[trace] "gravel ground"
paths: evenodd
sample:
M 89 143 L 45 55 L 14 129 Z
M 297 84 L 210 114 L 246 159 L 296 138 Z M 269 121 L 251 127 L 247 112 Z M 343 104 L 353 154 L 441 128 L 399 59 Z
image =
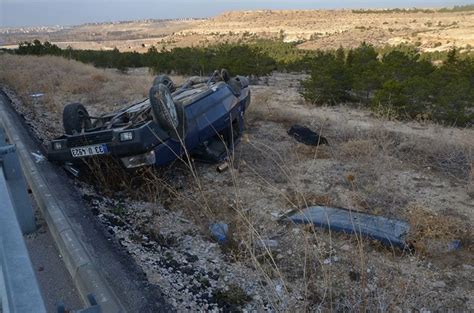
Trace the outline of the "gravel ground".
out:
M 145 270 L 149 281 L 160 286 L 172 305 L 176 307 L 178 311 L 192 311 L 197 310 L 216 311 L 220 309 L 234 310 L 239 307 L 240 301 L 250 302 L 244 306 L 247 310 L 262 310 L 269 304 L 258 294 L 264 294 L 265 282 L 253 271 L 238 262 L 230 262 L 222 252 L 218 244 L 202 234 L 201 230 L 180 213 L 164 209 L 162 205 L 138 201 L 131 201 L 125 198 L 120 200 L 99 196 L 88 185 L 84 185 L 79 189 L 92 208 L 108 230 Z M 242 298 L 234 301 L 225 301 L 226 297 L 237 295 L 242 292 Z M 253 295 L 252 301 L 245 295 Z

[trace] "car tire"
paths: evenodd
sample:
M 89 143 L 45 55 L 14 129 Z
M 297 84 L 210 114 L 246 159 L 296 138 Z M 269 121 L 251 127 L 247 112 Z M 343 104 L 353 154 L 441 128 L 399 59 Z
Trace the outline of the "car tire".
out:
M 231 77 L 229 71 L 226 69 L 221 69 L 221 74 L 220 72 L 221 77 L 224 82 L 228 82 L 229 81 Z
M 163 84 L 154 85 L 150 90 L 149 95 L 153 118 L 172 138 L 177 140 L 184 139 L 186 127 L 184 111 L 183 106 L 178 102 L 173 100 L 170 90 Z
M 153 86 L 156 86 L 160 84 L 164 84 L 170 91 L 170 92 L 174 92 L 176 89 L 176 87 L 174 83 L 170 77 L 167 75 L 161 74 L 157 76 L 156 76 L 153 82 Z
M 84 130 L 86 130 L 92 127 L 92 123 L 89 115 L 86 109 L 82 104 L 78 103 L 70 103 L 65 106 L 63 110 L 63 126 L 66 134 L 71 135 L 75 133 L 80 133 Z

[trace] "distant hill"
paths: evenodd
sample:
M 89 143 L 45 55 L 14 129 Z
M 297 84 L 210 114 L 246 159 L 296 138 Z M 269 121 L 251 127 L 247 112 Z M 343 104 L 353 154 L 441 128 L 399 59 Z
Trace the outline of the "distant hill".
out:
M 423 51 L 446 50 L 453 47 L 469 50 L 474 44 L 474 6 L 464 6 L 450 9 L 401 9 L 379 10 L 285 10 L 233 11 L 208 19 L 150 20 L 116 22 L 112 23 L 95 23 L 69 27 L 45 27 L 1 30 L 4 46 L 15 45 L 21 41 L 37 39 L 43 41 L 47 40 L 55 43 L 64 48 L 68 46 L 80 49 L 112 49 L 116 47 L 122 51 L 136 51 L 143 52 L 153 45 L 159 48 L 165 48 L 205 45 L 227 42 L 250 42 L 258 38 L 277 39 L 289 42 L 296 42 L 302 49 L 324 49 L 342 47 L 356 47 L 363 41 L 379 46 L 389 44 L 409 43 L 418 46 Z

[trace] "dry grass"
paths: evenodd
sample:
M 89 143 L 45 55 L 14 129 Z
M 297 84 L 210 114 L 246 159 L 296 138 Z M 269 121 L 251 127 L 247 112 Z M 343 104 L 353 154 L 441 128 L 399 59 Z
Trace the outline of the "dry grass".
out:
M 320 310 L 367 311 L 382 311 L 403 310 L 424 306 L 443 305 L 424 300 L 422 294 L 430 291 L 430 272 L 420 265 L 418 259 L 391 251 L 363 238 L 326 232 L 311 226 L 297 227 L 290 224 L 278 225 L 268 219 L 267 212 L 260 212 L 259 202 L 268 202 L 268 196 L 281 199 L 287 208 L 300 208 L 314 204 L 332 205 L 333 201 L 329 195 L 305 192 L 300 189 L 273 190 L 276 186 L 271 183 L 264 189 L 258 182 L 266 174 L 241 175 L 249 170 L 246 165 L 234 166 L 226 174 L 225 186 L 213 184 L 210 180 L 216 179 L 214 175 L 208 175 L 212 168 L 188 163 L 181 167 L 173 168 L 179 172 L 165 178 L 155 172 L 147 172 L 148 186 L 166 185 L 167 191 L 156 198 L 172 210 L 186 210 L 187 215 L 207 233 L 207 226 L 214 221 L 225 221 L 230 227 L 228 244 L 222 247 L 228 258 L 254 269 L 266 286 L 267 294 L 261 294 L 275 309 L 286 310 L 296 304 L 299 311 Z M 459 219 L 438 216 L 426 210 L 409 211 L 409 220 L 413 228 L 410 240 L 417 239 L 414 246 L 425 257 L 434 251 L 432 244 L 440 240 L 445 243 L 464 234 L 467 226 L 457 223 Z M 363 194 L 355 186 L 357 177 L 349 175 L 345 179 L 354 194 Z M 276 249 L 261 242 L 276 235 L 280 246 Z M 259 189 L 257 193 L 247 194 L 245 184 L 250 184 Z M 130 194 L 136 196 L 135 190 L 141 190 L 143 185 L 129 189 Z M 469 242 L 463 236 L 463 245 Z M 417 275 L 412 271 L 421 271 Z M 295 298 L 301 299 L 295 303 Z
M 435 142 L 432 140 L 406 140 L 401 147 L 400 152 L 401 158 L 407 159 L 409 156 L 409 161 L 423 167 L 432 167 L 444 174 L 453 178 L 465 181 L 473 181 L 472 172 L 474 169 L 474 148 L 470 143 L 454 142 L 448 139 L 441 138 Z
M 380 129 L 369 133 L 349 135 L 342 133 L 340 138 L 332 137 L 332 146 L 312 148 L 315 153 L 304 153 L 294 148 L 298 143 L 271 146 L 265 139 L 269 134 L 250 131 L 236 155 L 231 156 L 232 165 L 227 173 L 212 174 L 213 168 L 184 161 L 184 165 L 172 168 L 175 172 L 165 178 L 158 174 L 147 176 L 152 186 L 159 184 L 166 187 L 166 200 L 156 197 L 171 210 L 183 210 L 206 234 L 209 223 L 222 220 L 229 224 L 229 241 L 222 249 L 229 259 L 252 268 L 264 283 L 266 292 L 260 295 L 277 310 L 288 310 L 292 306 L 298 311 L 326 310 L 331 311 L 383 311 L 406 310 L 423 307 L 463 307 L 459 303 L 425 299 L 422 295 L 431 292 L 432 271 L 419 262 L 435 252 L 433 243 L 447 243 L 453 239 L 462 239 L 464 245 L 470 242 L 466 232 L 467 224 L 459 224 L 459 219 L 435 214 L 429 210 L 412 209 L 405 214 L 406 203 L 400 204 L 399 196 L 403 195 L 398 181 L 387 179 L 403 168 L 397 160 L 396 140 L 389 140 L 391 135 Z M 410 238 L 422 258 L 412 256 L 383 247 L 365 238 L 328 232 L 308 225 L 300 227 L 290 224 L 278 224 L 270 219 L 270 211 L 281 209 L 296 209 L 316 204 L 352 207 L 381 214 L 407 217 L 413 228 Z M 321 161 L 349 164 L 332 187 L 343 190 L 326 192 L 317 185 L 301 183 L 309 164 Z M 276 133 L 266 139 L 271 142 L 286 132 L 286 123 L 275 124 L 276 113 L 269 120 Z M 269 238 L 277 238 L 280 247 L 266 246 L 265 241 Z M 330 160 L 317 158 L 319 149 L 327 149 Z M 254 121 L 254 129 L 263 127 L 268 121 L 260 119 Z M 336 173 L 319 173 L 328 179 Z M 348 195 L 348 200 L 341 199 L 341 195 Z M 445 292 L 444 297 L 451 298 Z
M 51 115 L 51 119 L 59 134 L 62 126 L 58 123 L 61 119 L 62 110 L 65 104 L 73 102 L 82 102 L 93 116 L 119 108 L 130 102 L 146 97 L 153 78 L 151 75 L 125 75 L 112 70 L 99 69 L 79 62 L 59 57 L 49 56 L 19 56 L 4 54 L 0 56 L 0 82 L 14 89 L 24 104 L 30 108 L 26 109 L 34 116 L 40 116 L 46 112 Z M 30 94 L 43 93 L 43 97 L 38 100 L 33 99 Z
M 408 240 L 414 247 L 416 251 L 422 254 L 434 256 L 450 252 L 449 246 L 454 240 L 459 240 L 465 249 L 470 249 L 473 242 L 473 234 L 468 222 L 459 217 L 445 214 L 436 214 L 425 208 L 414 206 L 406 213 L 408 222 L 410 223 L 411 229 Z
M 470 245 L 469 225 L 472 214 L 465 202 L 464 187 L 472 185 L 472 146 L 448 140 L 441 136 L 435 141 L 389 131 L 372 120 L 374 127 L 361 131 L 343 121 L 329 121 L 314 114 L 311 108 L 303 106 L 300 97 L 277 88 L 265 90 L 254 89 L 254 99 L 247 116 L 246 134 L 235 154 L 230 156 L 231 169 L 219 175 L 212 166 L 195 163 L 187 156 L 169 168 L 158 171 L 146 168 L 131 174 L 114 165 L 102 166 L 93 183 L 109 187 L 109 194 L 123 193 L 132 198 L 160 203 L 170 210 L 181 211 L 207 234 L 209 223 L 223 221 L 230 225 L 230 244 L 222 248 L 230 261 L 248 266 L 260 282 L 261 297 L 276 311 L 411 311 L 423 308 L 465 310 L 467 306 L 457 300 L 467 292 L 466 288 L 434 290 L 433 283 L 437 280 L 457 280 L 467 284 L 466 272 L 448 262 L 444 269 L 435 268 L 431 265 L 430 244 L 434 240 L 462 239 L 465 245 Z M 387 248 L 361 237 L 334 233 L 312 227 L 277 223 L 272 215 L 317 204 L 340 206 L 409 220 L 413 229 L 410 239 L 416 239 L 415 247 L 422 252 L 422 257 Z M 62 73 L 69 69 L 68 76 L 81 77 L 81 84 L 53 86 L 52 93 L 61 97 L 88 97 L 88 93 L 105 94 L 102 89 L 117 90 L 116 84 L 125 88 L 114 99 L 140 97 L 149 84 L 150 76 L 124 75 L 94 69 L 71 61 L 46 58 L 52 62 L 64 63 Z M 286 132 L 294 122 L 310 126 L 329 139 L 330 146 L 307 147 L 290 138 Z M 34 90 L 23 87 L 36 82 L 21 84 L 22 80 L 3 75 L 2 80 L 7 81 L 25 97 Z M 451 197 L 456 197 L 456 214 L 443 212 Z M 47 107 L 35 107 L 39 115 L 46 108 L 57 111 L 61 106 L 52 102 Z M 31 61 L 12 56 L 11 62 L 16 62 L 25 69 Z M 278 248 L 261 243 L 271 238 L 277 238 Z M 108 102 L 90 102 L 91 107 L 105 106 Z M 151 234 L 156 233 L 151 225 L 145 230 Z M 126 88 L 120 80 L 135 84 Z M 464 224 L 456 224 L 464 218 L 468 221 Z M 9 63 L 1 56 L 0 62 Z M 453 171 L 460 165 L 461 172 Z M 425 297 L 435 292 L 437 296 Z M 421 205 L 427 209 L 417 210 Z

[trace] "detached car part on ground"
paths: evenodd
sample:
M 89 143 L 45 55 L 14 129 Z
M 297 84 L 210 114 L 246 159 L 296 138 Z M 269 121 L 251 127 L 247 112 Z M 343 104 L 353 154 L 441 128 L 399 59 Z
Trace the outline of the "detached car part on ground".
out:
M 233 151 L 241 136 L 244 125 L 244 114 L 250 103 L 249 80 L 242 76 L 230 77 L 226 70 L 214 72 L 209 78 L 192 77 L 178 89 L 167 75 L 160 75 L 156 77 L 150 91 L 149 98 L 113 113 L 95 117 L 90 116 L 82 104 L 74 103 L 65 106 L 63 114 L 64 135 L 50 142 L 48 146 L 48 159 L 66 164 L 71 163 L 78 163 L 81 159 L 93 156 L 110 155 L 120 159 L 126 168 L 132 168 L 147 165 L 163 166 L 181 157 L 187 152 L 197 159 L 208 162 L 218 162 L 224 160 L 227 155 Z

